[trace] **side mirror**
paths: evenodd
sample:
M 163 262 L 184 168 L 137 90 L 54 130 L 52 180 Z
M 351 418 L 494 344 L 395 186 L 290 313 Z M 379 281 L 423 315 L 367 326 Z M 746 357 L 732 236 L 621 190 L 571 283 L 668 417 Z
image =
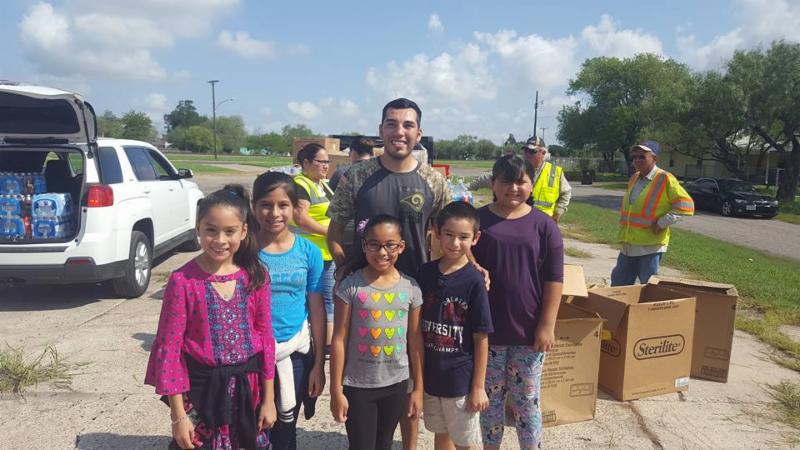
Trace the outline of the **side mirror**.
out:
M 184 179 L 193 178 L 193 171 L 190 169 L 179 168 L 178 170 L 178 174 L 179 178 Z

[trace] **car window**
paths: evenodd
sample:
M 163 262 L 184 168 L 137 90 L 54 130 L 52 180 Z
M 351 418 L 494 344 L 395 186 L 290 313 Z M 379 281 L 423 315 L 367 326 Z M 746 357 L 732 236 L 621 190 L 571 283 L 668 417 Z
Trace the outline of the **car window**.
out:
M 84 157 L 82 153 L 78 153 L 70 152 L 68 155 L 68 159 L 72 172 L 75 176 L 82 175 L 84 171 Z
M 152 181 L 158 179 L 158 175 L 150 161 L 146 149 L 137 147 L 125 147 L 124 149 L 136 176 L 139 181 Z
M 160 180 L 171 180 L 175 178 L 175 174 L 172 168 L 166 161 L 163 156 L 155 151 L 148 149 L 147 154 L 150 161 L 155 170 L 158 174 Z
M 123 179 L 121 168 L 116 151 L 113 147 L 100 147 L 98 150 L 98 158 L 101 184 L 110 184 L 121 183 Z

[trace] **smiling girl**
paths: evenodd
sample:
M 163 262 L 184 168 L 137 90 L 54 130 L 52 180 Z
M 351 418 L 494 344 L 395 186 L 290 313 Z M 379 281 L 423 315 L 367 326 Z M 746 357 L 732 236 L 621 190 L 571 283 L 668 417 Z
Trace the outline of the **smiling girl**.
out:
M 276 400 L 279 420 L 271 431 L 271 441 L 275 450 L 296 449 L 296 425 L 301 404 L 305 403 L 305 416 L 307 420 L 313 415 L 315 398 L 322 392 L 325 382 L 324 370 L 325 314 L 322 295 L 322 282 L 323 261 L 319 248 L 306 239 L 292 232 L 289 227 L 298 204 L 298 197 L 294 181 L 288 175 L 277 172 L 268 172 L 258 176 L 253 185 L 253 210 L 260 226 L 258 240 L 261 247 L 259 258 L 270 274 L 272 297 L 272 322 L 276 343 L 277 381 Z
M 335 304 L 334 334 L 331 346 L 331 410 L 335 421 L 345 422 L 350 450 L 387 450 L 391 448 L 394 433 L 402 414 L 416 420 L 422 409 L 422 336 L 420 327 L 421 293 L 415 281 L 395 268 L 399 256 L 405 249 L 405 242 L 401 239 L 401 223 L 393 216 L 379 215 L 361 225 L 362 246 L 361 263 L 356 271 L 344 280 L 336 291 Z M 414 389 L 411 393 L 407 409 L 403 412 L 408 396 L 409 374 L 413 379 Z
M 158 328 L 149 359 L 145 383 L 153 386 L 170 407 L 173 439 L 170 448 L 193 449 L 268 449 L 270 444 L 265 431 L 277 420 L 273 398 L 274 344 L 270 314 L 270 294 L 266 273 L 257 260 L 256 226 L 244 188 L 239 185 L 229 185 L 205 198 L 198 205 L 197 230 L 202 253 L 171 274 L 165 291 Z

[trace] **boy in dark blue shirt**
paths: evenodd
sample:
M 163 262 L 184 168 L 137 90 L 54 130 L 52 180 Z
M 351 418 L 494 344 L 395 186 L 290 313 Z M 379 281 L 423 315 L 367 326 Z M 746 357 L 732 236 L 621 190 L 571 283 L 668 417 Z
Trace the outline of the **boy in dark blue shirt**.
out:
M 441 259 L 427 263 L 421 267 L 418 280 L 423 296 L 422 327 L 425 347 L 424 382 L 424 419 L 426 428 L 436 434 L 435 445 L 436 450 L 452 448 L 453 443 L 459 450 L 481 447 L 481 436 L 479 413 L 489 405 L 484 385 L 488 358 L 488 334 L 493 331 L 487 294 L 483 277 L 468 260 L 468 251 L 479 239 L 479 219 L 477 210 L 466 202 L 454 202 L 449 204 L 437 215 L 435 231 L 440 243 L 443 255 Z

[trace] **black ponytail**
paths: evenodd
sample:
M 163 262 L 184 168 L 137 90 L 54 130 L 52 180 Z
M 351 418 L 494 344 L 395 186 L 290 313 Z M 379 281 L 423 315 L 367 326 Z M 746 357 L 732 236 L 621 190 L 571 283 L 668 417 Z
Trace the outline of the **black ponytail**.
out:
M 260 250 L 257 240 L 258 231 L 260 227 L 251 210 L 249 197 L 245 188 L 239 184 L 228 184 L 220 190 L 214 192 L 200 201 L 197 212 L 197 223 L 199 224 L 210 208 L 217 206 L 227 206 L 236 209 L 243 223 L 247 223 L 247 235 L 234 255 L 233 260 L 236 265 L 244 269 L 248 275 L 247 293 L 250 293 L 264 286 L 268 281 L 268 275 L 264 267 L 259 261 L 258 254 Z

